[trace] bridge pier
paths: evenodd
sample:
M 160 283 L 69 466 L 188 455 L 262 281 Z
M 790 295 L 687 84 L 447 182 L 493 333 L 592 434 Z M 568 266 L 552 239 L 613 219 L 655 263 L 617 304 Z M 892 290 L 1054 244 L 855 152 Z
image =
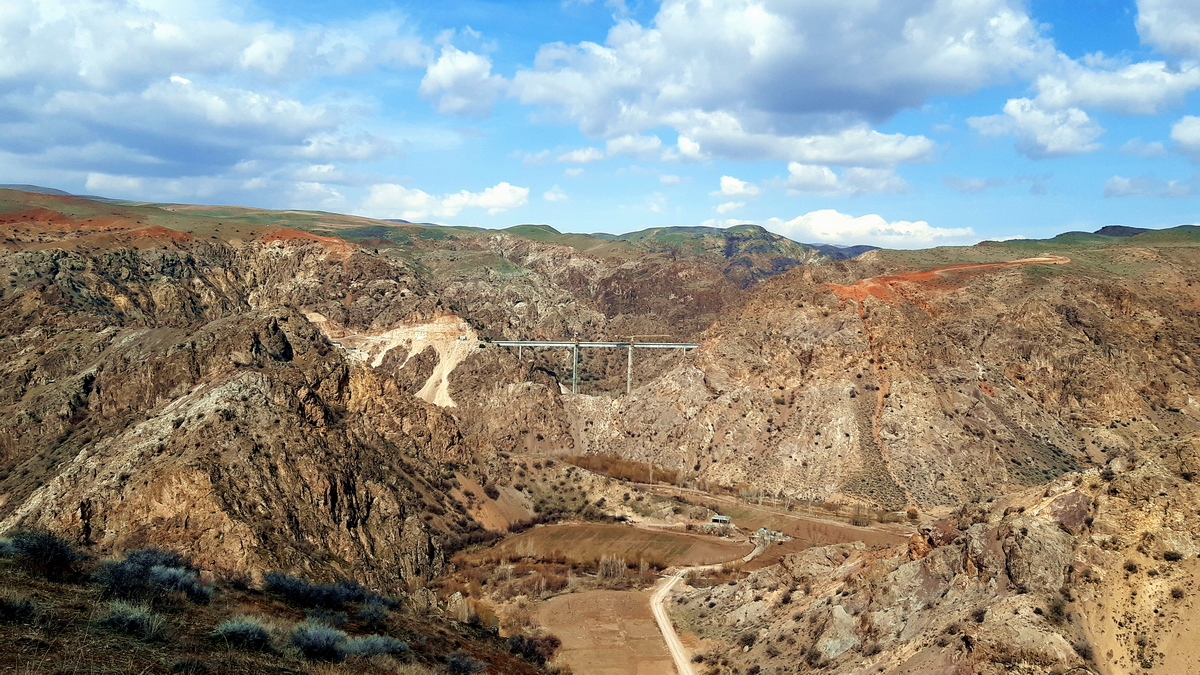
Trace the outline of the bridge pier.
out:
M 632 342 L 627 346 L 627 386 L 626 393 L 627 395 L 631 393 L 632 372 L 632 363 L 633 345 Z
M 631 393 L 632 387 L 632 357 L 634 348 L 671 349 L 679 349 L 681 353 L 698 347 L 698 343 L 661 343 L 645 342 L 639 343 L 631 341 L 627 342 L 586 342 L 577 339 L 568 341 L 495 341 L 487 344 L 508 347 L 518 347 L 518 359 L 523 358 L 523 347 L 568 347 L 572 349 L 572 394 L 578 394 L 579 366 L 579 354 L 581 348 L 623 348 L 627 350 L 626 389 L 627 394 Z

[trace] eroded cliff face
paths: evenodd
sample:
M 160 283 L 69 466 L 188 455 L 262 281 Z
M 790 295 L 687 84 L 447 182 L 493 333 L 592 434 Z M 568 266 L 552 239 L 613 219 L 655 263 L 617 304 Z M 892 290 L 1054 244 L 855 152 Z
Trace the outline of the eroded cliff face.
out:
M 0 527 L 43 526 L 65 532 L 105 553 L 152 544 L 189 550 L 207 568 L 240 573 L 283 567 L 324 576 L 349 574 L 384 586 L 438 573 L 443 560 L 433 538 L 464 529 L 469 523 L 442 487 L 450 465 L 470 460 L 454 421 L 439 408 L 413 396 L 404 382 L 351 359 L 330 343 L 300 310 L 317 311 L 365 332 L 404 318 L 445 312 L 438 302 L 418 295 L 419 286 L 401 265 L 368 256 L 345 244 L 279 237 L 235 246 L 156 240 L 153 246 L 119 251 L 53 250 L 9 252 L 0 264 L 8 273 L 0 363 L 6 379 L 0 435 Z
M 1018 265 L 966 267 L 939 272 L 854 280 L 855 267 L 832 265 L 794 271 L 763 284 L 737 314 L 704 332 L 701 347 L 667 374 L 626 397 L 572 397 L 563 400 L 586 452 L 610 453 L 684 470 L 690 480 L 751 485 L 818 500 L 846 495 L 889 507 L 950 505 L 1017 486 L 1037 484 L 1104 458 L 1107 451 L 1153 446 L 1196 432 L 1200 411 L 1191 393 L 1197 386 L 1197 266 L 1189 247 L 1151 253 L 1159 259 L 1135 276 L 1096 273 L 1093 259 L 1072 264 L 1058 258 Z M 1108 263 L 1131 254 L 1114 249 L 1095 256 Z M 868 253 L 862 267 L 876 266 Z
M 867 550 L 860 545 L 818 547 L 786 557 L 783 564 L 756 572 L 737 584 L 686 589 L 674 608 L 679 625 L 695 632 L 706 661 L 764 670 L 798 661 L 830 673 L 899 672 L 988 673 L 1096 672 L 1117 674 L 1149 669 L 1190 673 L 1198 657 L 1191 634 L 1200 627 L 1195 611 L 1200 530 L 1191 514 L 1200 506 L 1200 490 L 1189 480 L 1199 460 L 1194 440 L 1116 460 L 1103 469 L 1093 468 L 1005 498 L 966 505 L 950 520 L 923 524 L 907 549 Z

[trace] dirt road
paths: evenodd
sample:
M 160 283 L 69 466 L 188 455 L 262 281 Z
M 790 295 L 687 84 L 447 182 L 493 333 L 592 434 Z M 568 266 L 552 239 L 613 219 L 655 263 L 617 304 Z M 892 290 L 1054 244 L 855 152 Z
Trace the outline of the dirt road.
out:
M 652 612 L 674 661 L 678 675 L 696 675 L 691 666 L 690 655 L 682 643 L 666 611 L 664 602 L 671 589 L 686 575 L 693 571 L 720 569 L 724 563 L 684 567 L 659 582 L 659 586 L 651 596 L 650 603 Z M 751 553 L 739 559 L 743 562 L 749 562 L 759 555 L 769 546 L 771 542 L 759 543 Z

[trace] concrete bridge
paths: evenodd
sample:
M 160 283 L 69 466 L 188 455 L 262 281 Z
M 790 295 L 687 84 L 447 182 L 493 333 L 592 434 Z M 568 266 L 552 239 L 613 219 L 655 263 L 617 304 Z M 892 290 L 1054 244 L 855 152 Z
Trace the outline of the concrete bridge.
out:
M 486 344 L 508 347 L 518 347 L 518 358 L 522 355 L 522 351 L 525 347 L 572 348 L 572 394 L 578 394 L 578 376 L 579 350 L 583 348 L 618 348 L 627 350 L 627 394 L 631 392 L 633 348 L 662 349 L 679 349 L 684 351 L 697 348 L 699 343 L 632 342 L 611 342 L 581 341 L 576 339 L 561 341 L 493 341 Z

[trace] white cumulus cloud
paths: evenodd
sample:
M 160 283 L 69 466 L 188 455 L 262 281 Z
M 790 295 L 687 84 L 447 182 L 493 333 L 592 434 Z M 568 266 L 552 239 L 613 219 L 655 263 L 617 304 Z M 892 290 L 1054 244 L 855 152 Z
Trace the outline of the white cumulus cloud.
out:
M 1172 126 L 1170 137 L 1177 142 L 1177 149 L 1181 152 L 1200 162 L 1200 117 L 1194 116 L 1185 116 Z
M 543 194 L 543 198 L 547 201 L 554 202 L 566 201 L 568 197 L 564 191 L 563 191 L 557 184 Z
M 1200 66 L 1194 63 L 1185 63 L 1177 67 L 1171 67 L 1163 61 L 1151 61 L 1123 64 L 1093 56 L 1081 62 L 1065 60 L 1060 72 L 1038 76 L 1034 85 L 1038 107 L 1044 109 L 1063 109 L 1081 106 L 1096 106 L 1127 114 L 1156 114 L 1166 107 L 1182 103 L 1187 93 L 1200 86 Z
M 435 107 L 439 112 L 456 114 L 472 118 L 483 118 L 490 115 L 496 101 L 502 94 L 507 86 L 506 80 L 501 76 L 491 73 L 492 63 L 488 57 L 468 51 L 461 51 L 451 45 L 444 45 L 436 62 L 429 65 L 417 91 L 423 96 L 435 100 Z
M 856 138 L 842 138 L 842 133 L 886 120 L 902 109 L 920 107 L 931 95 L 968 92 L 1046 67 L 1057 53 L 1018 0 L 975 0 L 971 2 L 812 3 L 751 0 L 664 0 L 650 25 L 623 18 L 610 30 L 604 43 L 546 44 L 539 51 L 532 66 L 515 74 L 511 93 L 524 103 L 551 107 L 576 122 L 584 133 L 598 138 L 614 138 L 667 125 L 711 155 L 743 159 L 777 158 L 807 163 L 846 166 L 882 166 L 899 161 L 924 161 L 933 144 L 923 137 L 883 138 L 859 131 Z M 668 159 L 700 159 L 682 142 L 663 154 Z M 891 146 L 878 153 L 871 151 L 878 145 Z
M 1035 101 L 1025 98 L 1008 100 L 1003 108 L 1003 114 L 969 118 L 967 123 L 983 135 L 1017 135 L 1016 150 L 1031 158 L 1061 157 L 1097 150 L 1101 146 L 1094 141 L 1105 131 L 1080 108 L 1049 110 L 1039 108 Z
M 1186 57 L 1200 58 L 1200 6 L 1192 0 L 1138 0 L 1137 30 L 1142 40 L 1165 53 Z
M 582 164 L 592 163 L 600 161 L 606 158 L 606 154 L 603 150 L 589 147 L 566 152 L 556 157 L 556 161 L 561 163 Z
M 121 176 L 92 172 L 87 175 L 85 187 L 88 191 L 96 193 L 102 196 L 115 195 L 136 195 L 143 185 L 140 178 L 128 176 Z
M 971 228 L 943 228 L 935 227 L 924 221 L 888 221 L 878 214 L 870 214 L 857 217 L 829 209 L 810 212 L 789 220 L 773 218 L 761 224 L 764 228 L 797 241 L 812 243 L 865 244 L 899 248 L 916 248 L 942 244 L 964 243 L 974 238 L 975 234 Z
M 609 156 L 629 156 L 646 158 L 658 156 L 661 152 L 662 142 L 660 138 L 654 135 L 644 136 L 631 134 L 608 140 L 606 144 L 606 151 Z
M 409 220 L 429 218 L 454 218 L 465 208 L 484 208 L 490 216 L 525 205 L 528 201 L 529 189 L 502 182 L 479 193 L 473 193 L 466 190 L 442 196 L 435 196 L 418 189 L 407 188 L 397 184 L 377 184 L 370 186 L 368 196 L 359 212 L 370 217 L 381 218 L 398 218 Z
M 731 176 L 721 176 L 720 181 L 720 189 L 710 194 L 716 196 L 747 197 L 757 196 L 762 193 L 762 189 L 758 186 Z
M 840 176 L 827 166 L 792 162 L 788 164 L 789 176 L 787 182 L 788 192 L 793 195 L 812 194 L 823 196 L 833 196 L 856 195 L 870 193 L 902 193 L 908 190 L 908 184 L 891 169 L 874 169 L 855 167 L 844 170 Z
M 718 214 L 726 214 L 739 209 L 745 206 L 745 202 L 731 201 L 720 204 L 714 208 Z

